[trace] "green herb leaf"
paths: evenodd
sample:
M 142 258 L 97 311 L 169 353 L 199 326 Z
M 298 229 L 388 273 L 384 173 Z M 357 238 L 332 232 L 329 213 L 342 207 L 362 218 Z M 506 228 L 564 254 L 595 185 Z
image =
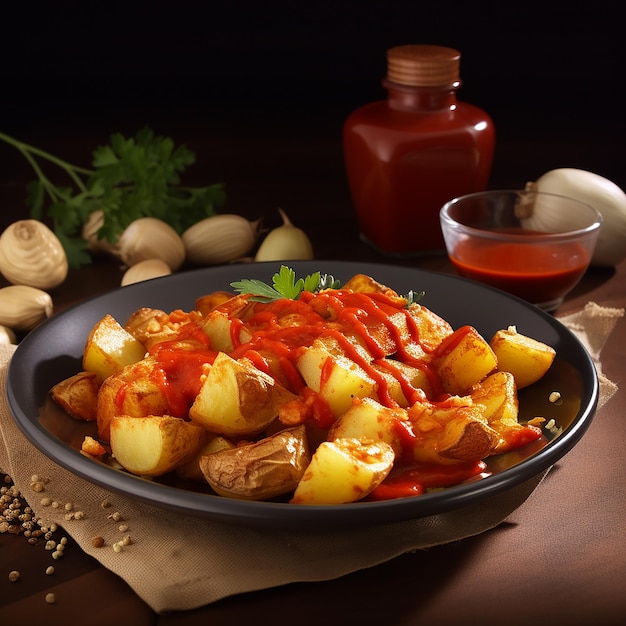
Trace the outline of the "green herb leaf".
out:
M 260 302 L 269 302 L 280 299 L 288 299 L 297 300 L 303 291 L 313 292 L 329 288 L 338 288 L 340 283 L 331 276 L 323 275 L 318 272 L 296 280 L 296 274 L 294 270 L 284 265 L 272 277 L 272 287 L 257 279 L 245 279 L 231 283 L 232 287 L 241 294 L 246 294 L 251 296 L 250 300 Z
M 195 154 L 185 146 L 176 147 L 171 138 L 158 136 L 149 128 L 144 128 L 128 139 L 119 133 L 111 135 L 109 145 L 96 147 L 92 156 L 92 170 L 78 167 L 35 147 L 28 145 L 0 132 L 0 140 L 16 148 L 29 161 L 37 176 L 37 181 L 28 185 L 26 201 L 34 219 L 49 218 L 53 223 L 53 229 L 63 244 L 71 267 L 78 267 L 91 261 L 81 240 L 82 228 L 93 211 L 102 210 L 103 224 L 97 235 L 113 244 L 131 222 L 142 217 L 156 217 L 166 222 L 180 234 L 190 226 L 204 218 L 214 215 L 225 202 L 223 185 L 217 184 L 196 188 L 180 186 L 182 172 L 195 161 Z M 50 181 L 44 172 L 40 161 L 44 161 L 61 169 L 70 179 L 72 186 L 58 187 Z
M 407 300 L 407 308 L 416 303 L 424 297 L 425 291 L 417 292 L 410 290 L 405 297 Z

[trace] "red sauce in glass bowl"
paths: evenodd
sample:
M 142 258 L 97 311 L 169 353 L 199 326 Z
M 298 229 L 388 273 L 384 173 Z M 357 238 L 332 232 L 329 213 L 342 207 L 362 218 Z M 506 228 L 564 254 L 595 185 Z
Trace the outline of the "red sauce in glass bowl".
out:
M 575 242 L 542 243 L 520 242 L 511 243 L 505 242 L 499 243 L 487 240 L 466 239 L 458 243 L 450 255 L 450 260 L 460 275 L 506 291 L 531 302 L 538 303 L 547 302 L 561 298 L 577 284 L 585 272 L 590 262 L 589 253 L 582 244 Z

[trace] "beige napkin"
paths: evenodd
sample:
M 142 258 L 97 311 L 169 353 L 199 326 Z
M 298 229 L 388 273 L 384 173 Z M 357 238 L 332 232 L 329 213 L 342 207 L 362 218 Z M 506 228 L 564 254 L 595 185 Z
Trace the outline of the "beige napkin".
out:
M 446 543 L 482 533 L 500 524 L 529 497 L 542 480 L 545 473 L 515 488 L 481 503 L 427 518 L 383 525 L 355 527 L 342 530 L 303 532 L 253 528 L 216 522 L 162 510 L 107 491 L 71 474 L 40 453 L 23 436 L 9 413 L 5 398 L 6 368 L 14 347 L 0 345 L 0 470 L 10 475 L 37 515 L 61 526 L 89 554 L 128 583 L 140 597 L 157 612 L 195 608 L 235 594 L 277 586 L 293 582 L 328 580 L 384 562 L 404 553 Z M 567 321 L 586 341 L 594 358 L 598 358 L 606 338 L 623 312 L 591 305 Z M 32 475 L 48 479 L 44 493 L 34 493 L 30 487 Z M 600 403 L 604 404 L 618 388 L 606 379 L 602 386 Z M 84 518 L 66 520 L 64 506 L 67 502 L 84 514 Z M 133 542 L 117 551 L 112 547 L 126 536 Z M 58 509 L 42 505 L 42 498 L 49 498 L 61 504 Z M 105 538 L 105 545 L 96 549 L 91 542 L 96 535 Z M 113 519 L 115 512 L 121 516 L 120 520 Z M 105 500 L 112 505 L 103 509 Z

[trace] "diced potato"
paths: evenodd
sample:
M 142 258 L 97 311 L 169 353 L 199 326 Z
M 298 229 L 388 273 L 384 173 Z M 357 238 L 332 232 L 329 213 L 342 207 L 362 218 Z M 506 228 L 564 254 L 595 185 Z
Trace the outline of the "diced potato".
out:
M 513 374 L 518 389 L 528 386 L 543 377 L 552 364 L 557 353 L 551 346 L 519 333 L 512 326 L 507 329 L 496 332 L 490 342 L 491 347 L 496 355 L 499 369 Z
M 447 337 L 453 333 L 453 329 L 449 323 L 429 309 L 416 303 L 410 306 L 409 312 L 416 327 L 419 338 L 419 342 L 429 351 L 433 350 Z
M 306 384 L 314 391 L 327 403 L 332 414 L 337 417 L 346 411 L 352 405 L 353 398 L 376 397 L 376 383 L 358 364 L 341 354 L 332 354 L 323 342 L 316 340 L 311 347 L 307 348 L 298 359 L 296 365 Z
M 518 412 L 519 406 L 516 387 L 513 375 L 508 372 L 499 371 L 492 374 L 475 386 L 471 391 L 470 396 L 473 402 L 484 407 L 483 415 L 490 424 L 497 421 L 512 422 L 517 423 Z
M 106 450 L 103 445 L 91 436 L 85 436 L 81 446 L 81 452 L 89 456 L 95 457 L 99 457 L 106 454 Z
M 235 444 L 222 436 L 210 433 L 204 429 L 204 442 L 191 459 L 185 463 L 180 465 L 176 469 L 176 475 L 183 479 L 201 482 L 206 481 L 200 466 L 200 460 L 202 456 L 206 456 L 223 450 L 235 448 Z
M 383 441 L 376 442 L 351 438 L 322 442 L 315 452 L 308 467 L 296 488 L 291 503 L 313 505 L 336 504 L 355 502 L 364 498 L 384 480 L 392 468 L 395 457 L 392 447 Z
M 413 447 L 413 456 L 417 462 L 446 464 L 462 461 L 477 461 L 489 456 L 499 440 L 497 432 L 488 425 L 482 414 L 483 406 L 473 405 L 471 401 L 463 398 L 454 398 L 447 406 L 435 405 L 427 402 L 415 404 L 407 410 L 415 436 Z
M 136 363 L 129 365 L 119 372 L 108 377 L 102 384 L 98 392 L 96 408 L 96 415 L 98 435 L 103 441 L 108 441 L 111 420 L 117 415 L 127 415 L 133 417 L 141 417 L 151 415 L 159 415 L 167 413 L 169 409 L 169 404 L 161 388 L 152 374 L 156 363 L 153 358 L 149 357 Z
M 219 306 L 225 303 L 235 297 L 233 293 L 219 290 L 199 297 L 196 301 L 195 304 L 196 309 L 204 316 L 205 316 Z
M 96 375 L 91 372 L 82 371 L 58 383 L 51 388 L 50 393 L 54 401 L 70 416 L 80 421 L 96 421 L 97 394 L 100 386 L 96 379 Z
M 143 359 L 145 352 L 144 346 L 120 325 L 109 313 L 108 314 L 93 327 L 87 340 L 83 356 L 83 369 L 96 375 L 97 381 L 101 382 L 114 373 L 118 372 L 126 366 Z
M 232 321 L 227 314 L 218 310 L 215 310 L 208 313 L 202 326 L 202 330 L 206 333 L 210 341 L 210 348 L 216 351 L 231 352 L 234 347 L 231 335 L 231 329 Z
M 384 366 L 373 362 L 372 367 L 385 379 L 389 395 L 399 406 L 407 407 L 414 401 L 413 397 L 418 392 L 421 396 L 421 391 L 429 398 L 432 392 L 429 375 L 426 368 L 422 368 L 407 364 L 401 361 L 389 359 Z M 380 397 L 380 390 L 376 393 Z
M 243 360 L 238 361 L 224 353 L 219 352 L 190 410 L 189 415 L 192 421 L 217 434 L 228 436 L 252 436 L 261 432 L 277 417 L 279 408 L 282 404 L 294 400 L 297 396 L 280 385 L 271 377 L 254 367 L 250 362 Z
M 201 470 L 206 480 L 217 494 L 238 499 L 255 500 L 269 499 L 293 491 L 303 475 L 310 461 L 310 456 L 305 427 L 299 426 L 294 428 L 280 431 L 257 442 L 218 451 L 201 457 L 199 462 Z
M 538 430 L 526 424 L 518 423 L 519 405 L 515 381 L 513 375 L 509 372 L 499 371 L 492 374 L 475 386 L 471 393 L 471 398 L 474 403 L 484 409 L 483 414 L 489 424 L 499 435 L 499 440 L 492 453 L 497 454 L 505 452 L 520 445 L 525 441 L 535 440 Z
M 356 274 L 343 284 L 343 289 L 350 290 L 359 293 L 381 293 L 393 299 L 396 299 L 402 306 L 407 300 L 401 296 L 395 291 L 389 287 L 377 281 L 369 275 L 363 274 Z
M 390 445 L 398 457 L 402 451 L 402 425 L 397 422 L 409 423 L 406 411 L 400 408 L 389 408 L 370 398 L 364 398 L 357 401 L 344 413 L 339 417 L 328 432 L 328 441 L 339 439 L 363 439 L 377 442 L 382 441 Z
M 496 355 L 490 346 L 474 327 L 464 326 L 445 339 L 437 349 L 434 355 L 434 364 L 445 391 L 454 395 L 461 395 L 467 393 L 474 385 L 482 380 L 497 368 L 498 363 Z
M 177 466 L 188 461 L 194 454 L 203 441 L 203 428 L 179 418 L 166 415 L 152 415 L 143 417 L 117 416 L 110 423 L 110 439 L 111 451 L 117 462 L 129 472 L 142 476 L 160 476 L 172 470 Z

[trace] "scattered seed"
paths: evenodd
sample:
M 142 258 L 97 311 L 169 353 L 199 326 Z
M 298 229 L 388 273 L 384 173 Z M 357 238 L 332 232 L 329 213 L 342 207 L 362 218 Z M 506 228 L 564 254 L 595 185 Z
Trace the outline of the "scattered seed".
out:
M 54 593 L 47 593 L 45 597 L 45 602 L 49 604 L 54 604 L 56 601 L 56 597 Z
M 98 548 L 102 547 L 105 543 L 105 539 L 101 536 L 96 536 L 92 538 L 91 542 L 93 547 Z
M 10 572 L 8 577 L 10 582 L 17 582 L 20 578 L 20 572 L 16 570 L 14 570 Z
M 46 568 L 45 573 L 47 575 L 53 575 L 55 572 L 55 570 L 54 566 L 51 565 Z

